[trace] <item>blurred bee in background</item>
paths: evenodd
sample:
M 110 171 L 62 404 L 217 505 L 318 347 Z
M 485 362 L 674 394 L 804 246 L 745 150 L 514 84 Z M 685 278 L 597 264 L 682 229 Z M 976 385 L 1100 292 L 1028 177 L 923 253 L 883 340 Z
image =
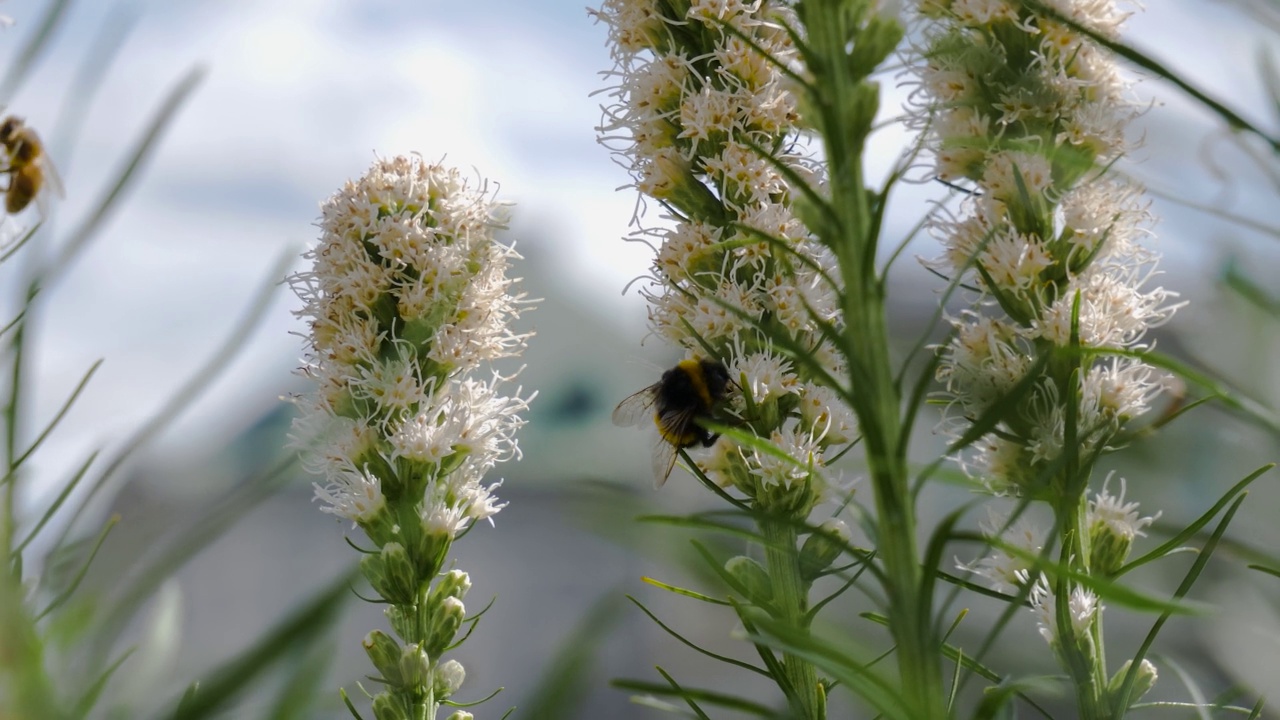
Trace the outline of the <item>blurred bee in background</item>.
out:
M 651 458 L 655 487 L 663 486 L 674 466 L 678 450 L 700 444 L 705 447 L 713 445 L 719 436 L 698 424 L 699 420 L 714 419 L 713 411 L 724 398 L 732 381 L 725 366 L 718 361 L 689 359 L 664 372 L 658 382 L 629 396 L 618 404 L 612 415 L 614 424 L 620 426 L 635 426 L 650 417 L 658 430 L 653 439 Z
M 26 126 L 21 118 L 9 115 L 0 125 L 0 143 L 7 162 L 0 172 L 9 175 L 9 184 L 5 191 L 5 209 L 10 214 L 18 214 L 35 199 L 42 213 L 46 210 L 44 199 L 48 191 L 53 191 L 60 197 L 64 194 L 61 181 L 46 152 L 43 144 L 34 130 Z

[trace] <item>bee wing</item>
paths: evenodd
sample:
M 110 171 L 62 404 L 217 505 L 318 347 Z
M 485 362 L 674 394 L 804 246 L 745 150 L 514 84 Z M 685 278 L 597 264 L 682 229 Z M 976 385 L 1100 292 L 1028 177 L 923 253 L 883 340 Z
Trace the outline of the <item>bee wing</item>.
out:
M 657 420 L 657 431 L 654 435 L 653 446 L 651 458 L 655 481 L 655 487 L 661 487 L 666 481 L 673 469 L 678 455 L 678 448 L 689 444 L 686 434 L 694 425 L 698 412 L 695 407 L 666 411 Z
M 660 432 L 655 431 L 652 438 L 651 457 L 651 466 L 653 474 L 655 488 L 660 488 L 666 482 L 674 467 L 677 457 L 677 449 L 675 445 L 663 438 Z
M 32 139 L 41 150 L 36 159 L 43 174 L 46 187 L 60 198 L 65 198 L 65 190 L 59 174 L 47 151 L 48 147 L 31 127 L 27 126 L 24 131 L 31 135 Z
M 48 190 L 57 195 L 60 199 L 65 198 L 65 191 L 63 183 L 57 170 L 54 164 L 46 155 L 42 155 L 41 164 Z
M 646 420 L 652 423 L 653 415 L 653 407 L 656 400 L 656 385 L 652 385 L 629 396 L 620 402 L 613 411 L 612 420 L 615 425 L 623 427 L 635 426 Z

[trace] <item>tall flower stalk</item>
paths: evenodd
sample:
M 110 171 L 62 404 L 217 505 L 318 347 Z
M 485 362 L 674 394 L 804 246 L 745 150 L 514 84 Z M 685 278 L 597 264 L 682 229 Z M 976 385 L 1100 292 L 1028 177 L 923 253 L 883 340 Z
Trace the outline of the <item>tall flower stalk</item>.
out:
M 914 508 L 907 481 L 900 387 L 889 361 L 883 287 L 875 256 L 885 198 L 865 187 L 861 160 L 877 109 L 878 87 L 869 77 L 903 37 L 897 21 L 866 0 L 789 2 L 701 0 L 611 0 L 596 14 L 609 25 L 617 81 L 601 138 L 632 172 L 639 192 L 665 209 L 660 226 L 641 226 L 637 234 L 658 246 L 648 297 L 652 331 L 693 355 L 723 361 L 738 386 L 732 410 L 739 421 L 696 466 L 711 482 L 738 491 L 759 522 L 767 567 L 761 570 L 743 557 L 729 561 L 737 592 L 764 608 L 789 642 L 821 642 L 804 634 L 812 620 L 807 597 L 814 574 L 806 571 L 806 551 L 830 563 L 836 554 L 817 553 L 842 535 L 811 535 L 797 553 L 797 530 L 832 487 L 824 468 L 832 456 L 862 438 L 876 500 L 876 520 L 867 524 L 879 542 L 872 575 L 882 581 L 902 678 L 902 692 L 869 692 L 878 709 L 897 717 L 941 717 L 944 699 L 924 580 L 915 546 Z M 801 718 L 824 717 L 826 689 L 808 659 L 784 650 L 780 665 L 752 617 L 740 612 L 772 674 Z M 752 596 L 753 576 L 769 590 L 764 598 Z M 850 678 L 876 674 L 863 665 Z M 810 153 L 820 137 L 822 153 Z
M 362 557 L 360 569 L 382 601 L 393 635 L 376 629 L 363 642 L 384 689 L 371 699 L 377 720 L 433 719 L 463 682 L 464 670 L 456 660 L 444 658 L 467 619 L 463 600 L 471 584 L 466 572 L 444 569 L 452 542 L 478 521 L 489 519 L 505 506 L 482 479 L 497 463 L 520 456 L 514 435 L 529 399 L 500 392 L 506 379 L 495 372 L 481 380 L 476 373 L 492 361 L 521 354 L 528 337 L 510 329 L 522 306 L 507 272 L 514 251 L 493 238 L 504 218 L 487 185 L 472 186 L 454 169 L 404 156 L 377 161 L 358 181 L 349 182 L 323 205 L 320 243 L 306 254 L 314 267 L 289 279 L 305 306 L 297 314 L 307 320 L 310 331 L 302 374 L 316 382 L 315 392 L 295 399 L 299 408 L 293 435 L 307 469 L 325 478 L 314 489 L 323 511 L 353 522 L 375 547 Z M 469 713 L 457 710 L 449 718 L 470 718 Z
M 1128 98 L 1128 87 L 1108 53 L 1072 26 L 1083 26 L 1104 37 L 1116 38 L 1125 15 L 1108 0 L 1054 0 L 1042 4 L 999 0 L 922 0 L 917 7 L 925 21 L 917 120 L 930 129 L 936 177 L 973 186 L 957 214 L 939 214 L 932 228 L 946 250 L 935 267 L 977 291 L 974 306 L 953 319 L 954 336 L 944 349 L 938 374 L 951 401 L 944 426 L 958 440 L 978 425 L 992 428 L 960 456 L 967 471 L 992 493 L 1045 502 L 1053 511 L 1058 571 L 1041 572 L 1031 563 L 1000 581 L 1017 586 L 1037 612 L 1043 632 L 1075 686 L 1080 715 L 1087 718 L 1119 717 L 1139 693 L 1123 698 L 1109 696 L 1099 596 L 1071 576 L 1107 577 L 1124 563 L 1134 536 L 1151 520 L 1104 489 L 1088 500 L 1094 464 L 1132 420 L 1144 414 L 1167 384 L 1166 377 L 1141 359 L 1147 333 L 1174 313 L 1173 293 L 1152 284 L 1158 256 L 1142 244 L 1151 223 L 1140 190 L 1107 170 L 1127 149 L 1125 127 L 1139 110 Z M 1039 544 L 1013 543 L 1038 554 Z M 1142 669 L 1154 683 L 1154 668 L 1147 663 Z
M 811 512 L 827 494 L 826 459 L 856 436 L 856 423 L 847 405 L 821 381 L 844 375 L 843 362 L 830 340 L 842 323 L 837 302 L 839 279 L 830 275 L 831 255 L 796 217 L 794 180 L 823 185 L 822 168 L 811 159 L 800 134 L 801 114 L 787 74 L 800 64 L 792 33 L 798 22 L 788 2 L 610 0 L 595 14 L 609 26 L 615 82 L 601 138 L 630 170 L 640 193 L 666 210 L 659 223 L 641 226 L 637 234 L 657 247 L 647 290 L 651 331 L 694 357 L 720 361 L 739 391 L 731 393 L 738 432 L 724 435 L 697 466 L 714 484 L 739 491 L 760 525 L 771 598 L 749 597 L 787 625 L 805 627 L 810 578 L 801 576 L 799 537 Z M 783 652 L 779 682 L 802 717 L 822 717 L 825 694 L 810 663 Z M 755 560 L 736 558 L 729 563 L 748 587 Z M 743 444 L 743 433 L 759 439 L 754 445 Z

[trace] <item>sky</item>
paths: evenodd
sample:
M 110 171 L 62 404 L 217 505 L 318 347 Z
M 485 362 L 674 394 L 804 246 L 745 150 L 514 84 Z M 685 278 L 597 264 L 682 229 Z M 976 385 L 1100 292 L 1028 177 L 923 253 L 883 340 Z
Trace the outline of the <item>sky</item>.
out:
M 35 359 L 35 417 L 51 418 L 86 368 L 99 357 L 107 360 L 37 464 L 37 475 L 58 476 L 92 448 L 117 441 L 171 397 L 222 341 L 260 287 L 284 277 L 277 264 L 314 241 L 319 203 L 379 155 L 413 152 L 454 163 L 501 185 L 501 197 L 515 203 L 511 233 L 540 283 L 530 293 L 564 293 L 638 342 L 644 333 L 642 300 L 620 290 L 650 262 L 648 247 L 622 241 L 637 203 L 624 172 L 594 138 L 609 61 L 604 27 L 593 22 L 580 0 L 455 2 L 284 0 L 117 2 L 79 0 L 26 84 L 7 100 L 8 109 L 41 130 L 63 175 L 67 195 L 54 212 L 55 239 L 79 223 L 169 90 L 195 68 L 204 78 L 179 112 L 141 176 L 87 251 L 46 292 Z M 1240 168 L 1241 155 L 1203 113 L 1158 81 L 1147 81 L 1139 91 L 1158 99 L 1142 120 L 1147 140 L 1134 171 L 1153 185 L 1266 220 L 1275 200 L 1258 176 Z M 1263 40 L 1228 2 L 1161 0 L 1130 20 L 1130 39 L 1255 118 L 1268 118 L 1256 65 Z M 276 402 L 301 351 L 295 299 L 279 287 L 246 350 L 163 440 L 200 445 L 235 429 L 231 419 L 256 416 Z M 1259 264 L 1275 259 L 1275 248 L 1235 231 L 1225 234 L 1199 214 L 1157 201 L 1168 284 L 1196 296 L 1211 264 L 1232 248 L 1246 248 Z M 72 86 L 98 36 L 128 27 L 124 42 L 102 69 L 90 95 Z M 8 66 L 44 4 L 9 0 L 0 6 L 16 23 L 0 35 L 0 52 Z M 890 232 L 906 230 L 938 187 L 907 186 L 896 201 Z M 61 136 L 57 120 L 70 99 L 87 108 L 74 143 Z M 872 166 L 888 167 L 904 138 L 890 129 L 873 146 Z M 901 78 L 887 77 L 885 107 L 902 98 Z M 907 277 L 927 279 L 915 263 L 903 263 Z M 931 247 L 913 246 L 908 254 L 933 255 Z M 6 267 L 0 276 L 11 287 L 15 270 Z M 1221 167 L 1230 182 L 1204 171 Z

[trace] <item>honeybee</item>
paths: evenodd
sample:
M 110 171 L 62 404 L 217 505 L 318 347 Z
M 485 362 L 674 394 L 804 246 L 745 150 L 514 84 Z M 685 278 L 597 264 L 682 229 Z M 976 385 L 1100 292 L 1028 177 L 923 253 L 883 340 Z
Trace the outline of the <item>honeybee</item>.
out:
M 705 447 L 713 445 L 719 436 L 698 424 L 698 420 L 714 418 L 713 410 L 723 400 L 732 382 L 724 365 L 717 361 L 688 359 L 665 371 L 658 382 L 629 396 L 620 402 L 612 414 L 614 425 L 634 427 L 650 416 L 657 429 L 652 443 L 651 462 L 656 488 L 663 485 L 674 467 L 678 450 L 700 444 Z
M 5 209 L 10 214 L 21 212 L 35 198 L 43 213 L 45 208 L 43 200 L 45 192 L 51 190 L 60 196 L 63 192 L 61 181 L 37 134 L 17 116 L 8 116 L 0 125 L 0 144 L 8 161 L 0 173 L 9 174 L 9 184 L 5 192 Z

